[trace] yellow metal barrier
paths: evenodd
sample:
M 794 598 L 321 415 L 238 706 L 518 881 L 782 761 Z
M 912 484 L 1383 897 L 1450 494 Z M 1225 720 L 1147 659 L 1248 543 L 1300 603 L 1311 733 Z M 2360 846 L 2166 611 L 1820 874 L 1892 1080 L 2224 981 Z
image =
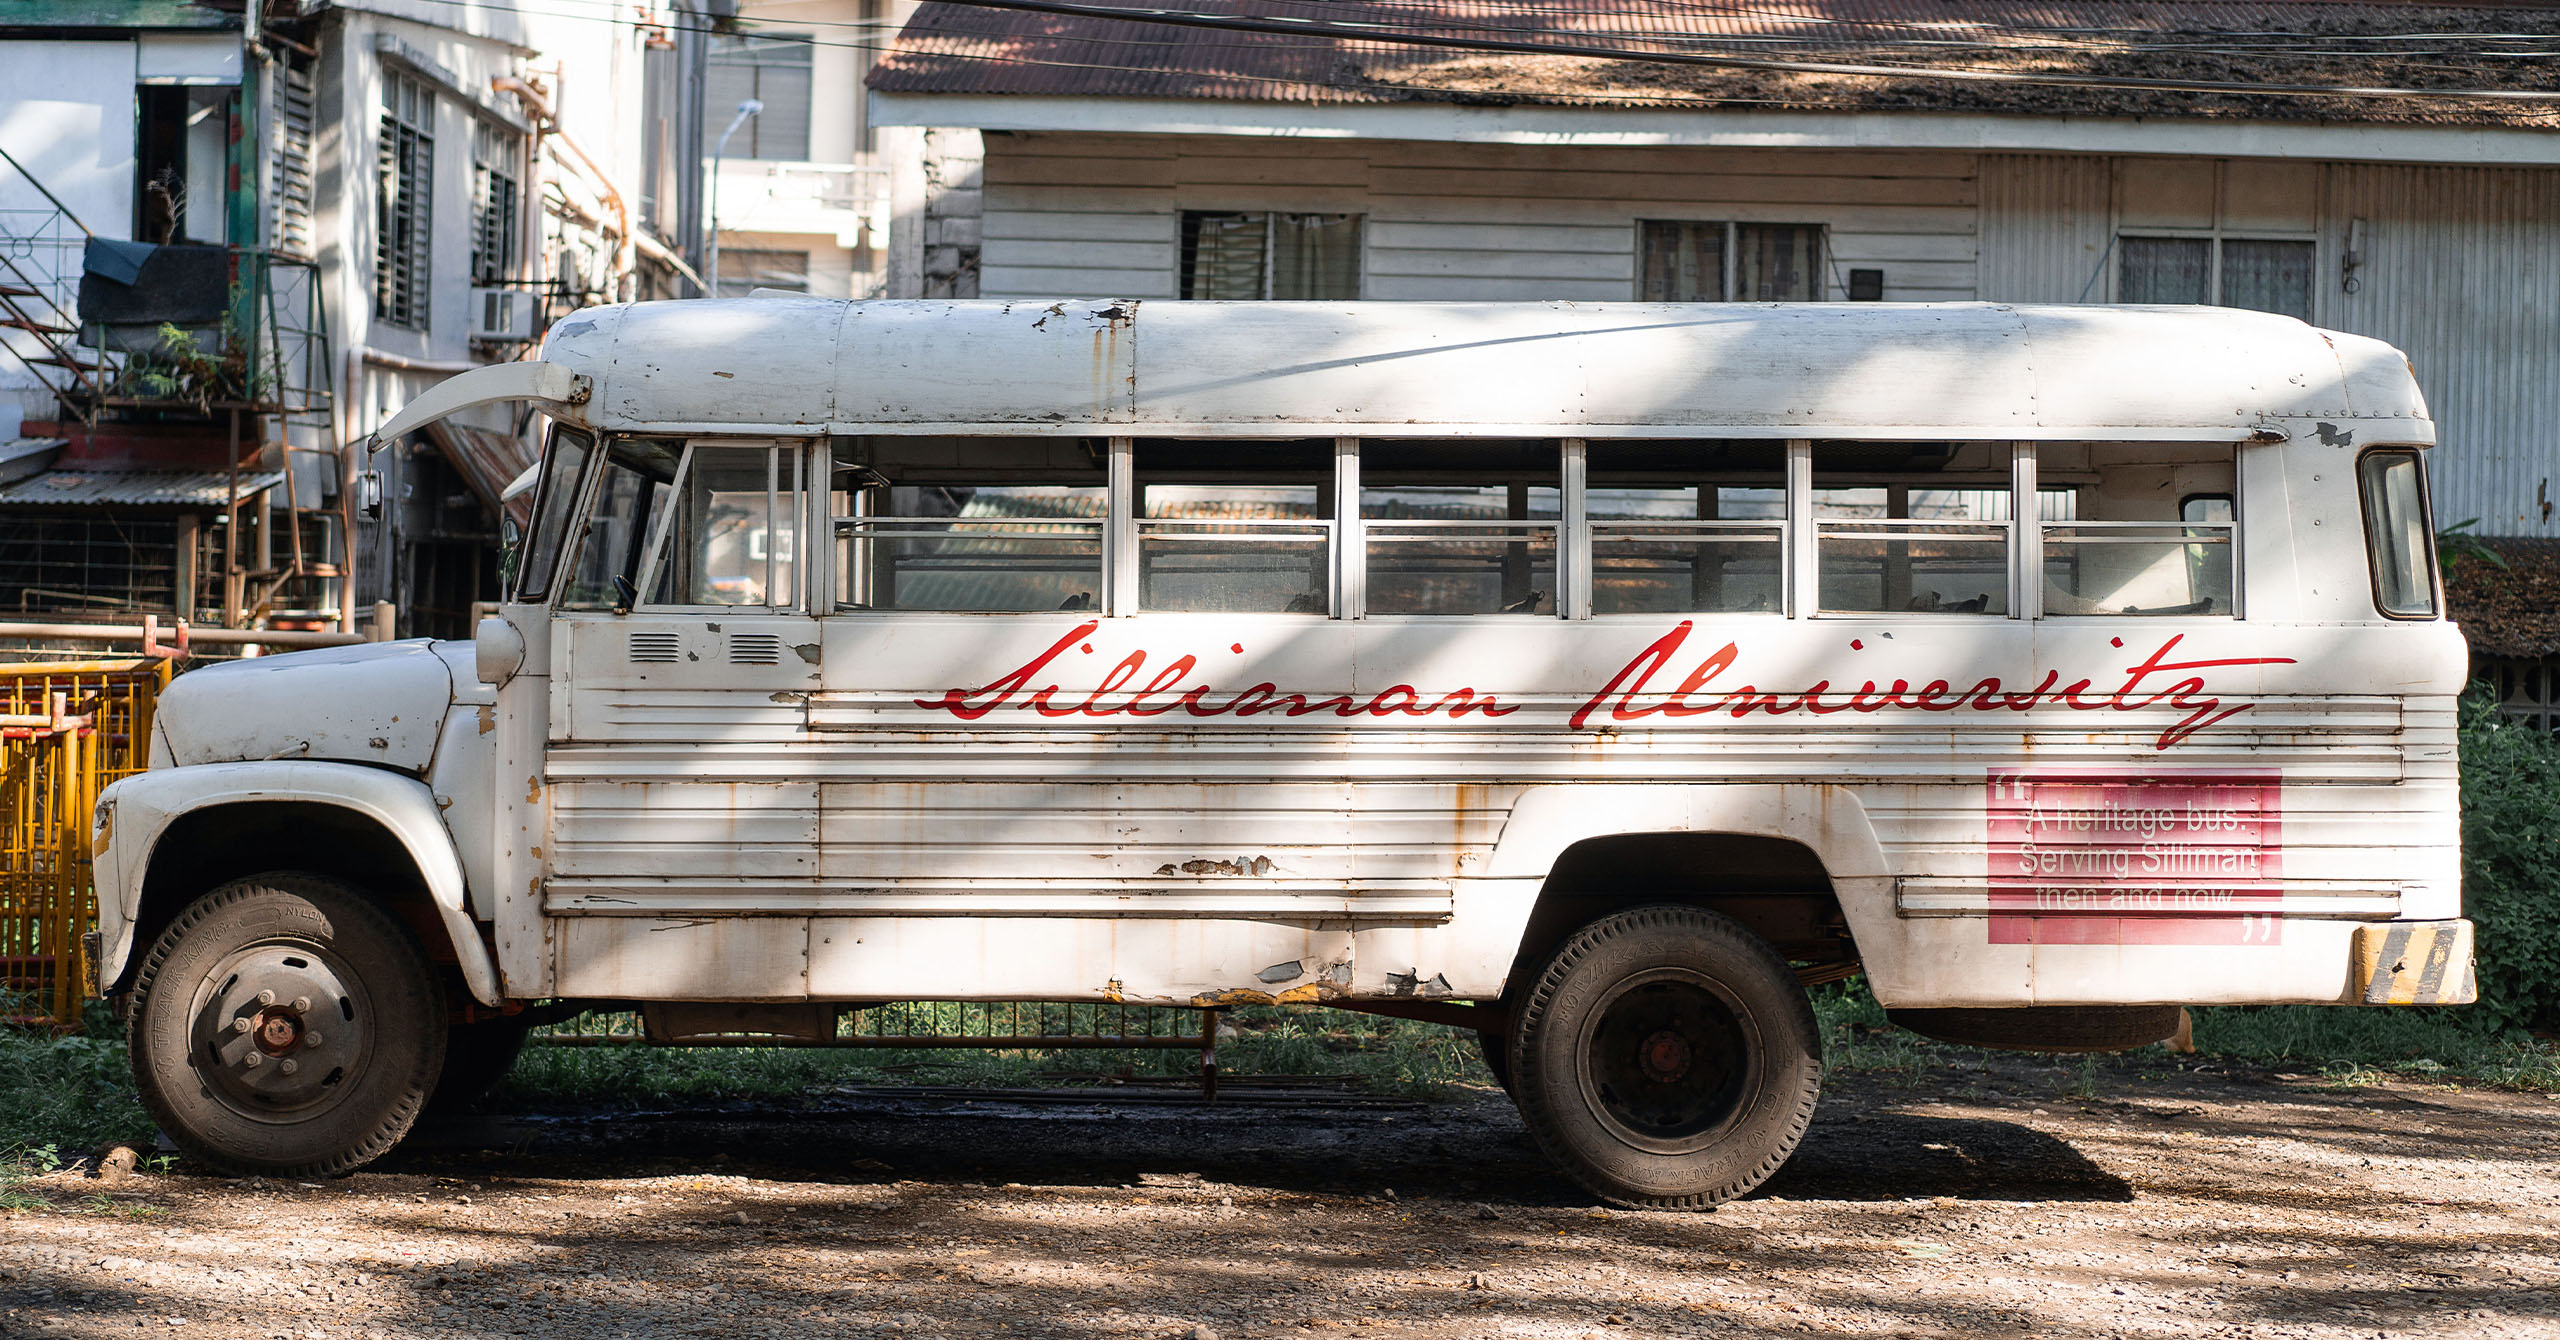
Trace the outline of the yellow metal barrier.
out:
M 153 704 L 172 674 L 170 661 L 150 659 L 129 661 L 39 662 L 0 665 L 0 1022 L 63 1027 L 77 1023 L 91 976 L 84 937 L 95 921 L 87 830 L 98 793 L 109 783 L 146 767 Z

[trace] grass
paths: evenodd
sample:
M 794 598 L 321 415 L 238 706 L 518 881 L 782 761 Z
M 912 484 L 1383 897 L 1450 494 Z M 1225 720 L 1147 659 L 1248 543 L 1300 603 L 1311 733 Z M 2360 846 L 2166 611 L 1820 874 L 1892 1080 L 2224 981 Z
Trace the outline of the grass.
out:
M 500 1108 L 632 1108 L 803 1101 L 874 1084 L 1018 1087 L 1120 1081 L 1173 1081 L 1196 1073 L 1196 1051 L 924 1051 L 631 1047 L 531 1047 L 494 1100 Z M 2521 1033 L 2485 1035 L 2450 1010 L 2283 1006 L 2202 1008 L 2194 1013 L 2198 1057 L 2310 1073 L 2347 1086 L 2394 1080 L 2560 1093 L 2560 1048 Z M 0 1030 L 0 1212 L 45 1203 L 22 1188 L 25 1180 L 112 1142 L 146 1145 L 154 1130 L 133 1091 L 122 1032 L 102 1008 L 92 1010 L 85 1029 L 66 1036 Z M 1307 1007 L 1234 1008 L 1217 1053 L 1227 1074 L 1337 1077 L 1368 1091 L 1431 1098 L 1486 1091 L 1493 1085 L 1471 1034 L 1449 1027 Z M 1815 1003 L 1830 1071 L 1915 1083 L 1940 1073 L 1978 1070 L 1990 1053 L 1932 1042 L 1891 1026 L 1861 981 L 1818 988 Z M 2061 1059 L 2061 1096 L 2090 1096 L 2125 1064 L 2095 1057 Z M 2159 1048 L 2129 1054 L 2136 1075 L 2169 1058 Z
M 2253 1007 L 2202 1007 L 2191 1011 L 2197 1058 L 2313 1072 L 2343 1083 L 2364 1084 L 2395 1080 L 2457 1084 L 2524 1091 L 2560 1092 L 2560 1046 L 2517 1030 L 2503 1034 L 2482 1031 L 2456 1009 L 2292 1005 Z M 1861 980 L 1816 990 L 1815 1005 L 1824 1028 L 1827 1067 L 1832 1071 L 1916 1078 L 1933 1070 L 1977 1064 L 1986 1052 L 1937 1042 L 1891 1027 Z M 2075 1061 L 2074 1097 L 2092 1093 L 2105 1062 L 2094 1056 Z M 2165 1049 L 2151 1046 L 2126 1055 L 2139 1061 L 2167 1058 Z
M 580 1047 L 530 1047 L 499 1094 L 508 1101 L 571 1106 L 642 1106 L 734 1100 L 783 1100 L 865 1085 L 941 1085 L 1025 1087 L 1071 1083 L 1184 1079 L 1198 1074 L 1198 1049 L 1009 1051 L 860 1049 Z M 1218 1067 L 1227 1074 L 1344 1077 L 1369 1090 L 1429 1097 L 1458 1084 L 1492 1085 L 1472 1035 L 1449 1027 L 1303 1006 L 1245 1006 L 1227 1010 L 1217 1049 Z M 596 1028 L 592 1016 L 577 1029 Z

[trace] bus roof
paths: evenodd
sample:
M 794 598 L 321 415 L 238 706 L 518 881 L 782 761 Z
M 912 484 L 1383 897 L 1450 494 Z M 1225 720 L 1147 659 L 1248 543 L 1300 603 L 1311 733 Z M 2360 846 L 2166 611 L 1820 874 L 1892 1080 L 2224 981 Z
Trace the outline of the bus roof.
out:
M 2292 318 L 2223 308 L 1958 304 L 1230 303 L 1149 300 L 855 301 L 777 296 L 637 303 L 581 310 L 552 327 L 541 357 L 591 380 L 585 403 L 563 412 L 600 429 L 658 433 L 1058 433 L 1215 436 L 1626 437 L 2267 441 L 2311 436 L 2328 445 L 2434 442 L 2434 430 L 2404 356 L 2381 341 L 2316 329 Z

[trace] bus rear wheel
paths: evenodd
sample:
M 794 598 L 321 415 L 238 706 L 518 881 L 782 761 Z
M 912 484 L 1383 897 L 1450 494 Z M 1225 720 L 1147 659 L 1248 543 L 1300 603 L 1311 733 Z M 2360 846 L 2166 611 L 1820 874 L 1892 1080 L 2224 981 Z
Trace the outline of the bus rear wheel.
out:
M 1586 924 L 1557 947 L 1539 970 L 1516 1016 L 1509 1057 L 1514 1093 L 1532 1136 L 1546 1154 L 1585 1187 L 1610 1203 L 1642 1208 L 1706 1208 L 1749 1192 L 1772 1176 L 1800 1142 L 1811 1120 L 1820 1088 L 1819 1032 L 1808 997 L 1789 966 L 1768 944 L 1728 917 L 1693 907 L 1666 905 L 1627 909 Z
M 156 941 L 137 973 L 129 1013 L 129 1041 L 139 1095 L 151 1116 L 184 1152 L 213 1167 L 234 1174 L 307 1177 L 343 1174 L 380 1156 L 406 1134 L 437 1083 L 448 1029 L 440 984 L 414 937 L 375 903 L 342 883 L 308 874 L 269 873 L 225 884 L 186 907 Z

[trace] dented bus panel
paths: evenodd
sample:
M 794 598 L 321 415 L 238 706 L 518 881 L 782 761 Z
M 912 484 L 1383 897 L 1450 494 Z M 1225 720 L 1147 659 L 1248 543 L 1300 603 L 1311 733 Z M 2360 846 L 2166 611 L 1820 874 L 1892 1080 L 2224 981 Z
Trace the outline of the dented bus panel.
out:
M 553 424 L 515 591 L 472 648 L 333 651 L 294 680 L 296 703 L 222 716 L 228 688 L 282 689 L 299 656 L 189 675 L 163 704 L 164 767 L 115 789 L 164 828 L 292 757 L 405 771 L 442 824 L 360 839 L 437 875 L 270 895 L 442 908 L 408 924 L 481 1015 L 554 999 L 765 1002 L 967 998 L 1432 1007 L 1487 1031 L 1543 1146 L 1603 1196 L 1635 1204 L 1707 1204 L 1749 1188 L 1802 1131 L 1773 1117 L 1816 1072 L 1801 984 L 1862 971 L 1889 1010 L 1993 1009 L 2014 1046 L 2134 1045 L 2180 1004 L 2466 1000 L 2471 939 L 2460 913 L 2453 714 L 2465 647 L 2442 617 L 2423 482 L 2434 431 L 2403 359 L 2386 345 L 2247 311 L 1982 305 L 958 303 L 773 299 L 600 307 L 555 326 L 537 372 L 467 373 L 384 432 L 488 400 L 533 402 Z M 123 883 L 101 973 L 147 1002 L 133 967 L 195 897 L 141 824 L 117 824 L 97 867 Z M 362 835 L 304 770 L 276 800 Z

